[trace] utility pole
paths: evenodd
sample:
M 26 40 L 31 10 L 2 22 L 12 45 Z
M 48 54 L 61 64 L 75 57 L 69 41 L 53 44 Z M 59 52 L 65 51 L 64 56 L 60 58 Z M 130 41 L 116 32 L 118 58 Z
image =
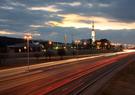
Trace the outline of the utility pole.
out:
M 64 43 L 65 47 L 64 45 L 65 49 L 67 45 L 67 35 L 65 33 L 64 38 Z

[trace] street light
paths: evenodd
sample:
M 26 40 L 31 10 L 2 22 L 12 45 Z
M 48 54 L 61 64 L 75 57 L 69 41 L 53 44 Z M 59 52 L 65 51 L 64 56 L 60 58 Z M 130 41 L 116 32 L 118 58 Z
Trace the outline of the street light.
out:
M 24 39 L 27 40 L 27 58 L 28 56 L 27 60 L 28 70 L 29 72 L 29 64 L 30 66 L 29 61 L 29 42 L 32 38 L 32 35 L 28 33 L 24 35 Z
M 66 47 L 67 43 L 67 35 L 65 33 L 64 38 L 64 47 Z
M 52 45 L 52 41 L 49 41 L 48 44 L 51 45 Z
M 78 50 L 78 45 L 80 42 L 80 40 L 75 40 L 75 43 L 77 44 L 77 48 Z
M 80 40 L 75 40 L 75 44 L 77 45 L 76 49 L 77 47 L 77 56 L 78 54 L 78 45 L 80 42 Z

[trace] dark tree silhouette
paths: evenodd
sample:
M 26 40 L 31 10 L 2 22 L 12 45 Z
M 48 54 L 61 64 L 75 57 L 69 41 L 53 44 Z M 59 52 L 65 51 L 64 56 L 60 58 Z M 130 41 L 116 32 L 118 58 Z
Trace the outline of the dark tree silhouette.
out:
M 59 51 L 57 52 L 60 57 L 60 59 L 63 59 L 63 56 L 66 55 L 66 50 L 62 48 L 57 50 Z

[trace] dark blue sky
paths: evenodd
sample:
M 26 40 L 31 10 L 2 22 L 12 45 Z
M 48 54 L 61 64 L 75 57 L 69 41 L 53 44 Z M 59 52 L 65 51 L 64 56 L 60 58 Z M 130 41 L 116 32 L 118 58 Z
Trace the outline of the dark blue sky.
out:
M 27 32 L 29 32 L 33 34 L 33 38 L 36 39 L 51 40 L 58 41 L 62 41 L 63 43 L 65 33 L 66 34 L 69 42 L 72 40 L 72 35 L 74 35 L 74 39 L 85 39 L 90 38 L 91 30 L 91 21 L 94 20 L 95 22 L 96 38 L 98 39 L 105 38 L 109 39 L 113 42 L 127 43 L 131 43 L 135 44 L 135 10 L 134 12 L 135 6 L 135 0 L 1 0 L 0 3 L 0 35 L 2 36 L 19 37 L 23 38 L 23 35 Z

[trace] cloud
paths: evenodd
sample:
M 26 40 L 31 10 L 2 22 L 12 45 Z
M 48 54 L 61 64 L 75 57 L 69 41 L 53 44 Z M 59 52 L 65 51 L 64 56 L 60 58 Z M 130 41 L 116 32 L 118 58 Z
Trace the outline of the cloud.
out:
M 40 25 L 30 25 L 30 27 L 35 28 L 45 27 L 46 26 Z
M 53 12 L 57 12 L 62 11 L 62 9 L 58 9 L 55 5 L 49 5 L 51 6 L 43 7 L 44 6 L 35 7 L 27 8 L 30 10 L 43 11 Z
M 48 24 L 56 26 L 65 27 L 73 27 L 77 28 L 84 27 L 88 27 L 88 24 L 84 23 L 80 23 L 79 21 L 81 20 L 85 20 L 88 18 L 86 17 L 81 16 L 74 14 L 67 14 L 63 15 L 57 15 L 64 18 L 61 22 L 53 21 L 49 21 Z
M 111 5 L 107 4 L 100 3 L 99 6 L 100 7 L 105 7 L 103 8 L 108 7 Z
M 1 6 L 0 8 L 3 9 L 7 10 L 11 10 L 15 8 L 7 6 Z
M 0 30 L 0 35 L 10 35 L 17 34 L 15 32 L 3 31 L 5 30 L 1 31 Z
M 62 5 L 66 5 L 74 7 L 76 6 L 80 6 L 81 4 L 81 2 L 70 2 L 72 3 L 68 2 L 69 3 L 64 2 L 60 2 L 56 4 Z
M 107 36 L 109 38 L 110 36 L 111 40 L 114 40 L 124 42 L 128 42 L 124 37 L 120 37 L 124 35 L 127 39 L 135 39 L 132 37 L 135 27 L 135 13 L 133 9 L 135 9 L 135 1 L 133 0 L 1 0 L 0 3 L 0 31 L 7 31 L 5 32 L 1 32 L 1 35 L 7 35 L 9 36 L 20 37 L 23 35 L 14 36 L 14 34 L 12 36 L 12 33 L 23 33 L 30 31 L 38 31 L 36 32 L 42 35 L 38 38 L 47 39 L 52 39 L 60 41 L 63 41 L 63 37 L 64 33 L 68 33 L 67 34 L 71 40 L 71 33 L 75 33 L 77 39 L 78 38 L 89 38 L 90 34 L 91 22 L 94 18 L 95 24 L 95 29 L 102 33 L 104 31 L 108 31 L 104 34 L 102 34 L 102 38 Z M 59 35 L 51 36 L 51 31 L 59 33 L 57 34 Z M 99 37 L 100 39 L 99 33 L 97 33 L 97 38 Z M 15 31 L 10 34 L 10 32 L 11 31 Z M 117 35 L 121 35 L 119 37 L 118 39 Z M 130 40 L 129 42 L 130 42 L 134 42 Z
M 24 34 L 25 36 L 28 32 L 17 32 L 5 30 L 1 30 L 0 32 L 0 36 L 5 36 L 6 35 L 7 36 L 14 37 L 17 38 L 15 37 L 20 38 L 24 38 Z M 40 37 L 40 33 L 39 33 L 36 31 L 31 31 L 33 32 L 29 32 L 32 36 L 33 38 L 34 39 Z
M 49 20 L 48 25 L 52 26 L 67 27 L 82 28 L 91 28 L 90 23 L 91 25 L 91 20 L 94 20 L 95 22 L 96 29 L 104 30 L 108 30 L 110 29 L 114 30 L 127 29 L 135 29 L 135 23 L 132 23 L 128 24 L 130 23 L 119 22 L 116 20 L 111 19 L 102 17 L 97 17 L 87 16 L 83 16 L 75 14 L 66 14 L 62 15 L 57 15 L 64 18 L 63 20 L 59 22 L 60 21 L 50 21 Z
M 56 32 L 50 32 L 49 36 L 53 36 L 51 37 L 58 35 L 58 33 Z
M 18 6 L 21 7 L 26 7 L 26 5 L 22 3 L 18 2 L 11 2 L 10 4 L 11 6 L 18 7 Z
M 100 39 L 105 38 L 109 39 L 111 42 L 115 42 L 116 44 L 116 42 L 124 44 L 124 43 L 133 44 L 134 44 L 135 40 L 134 37 L 135 33 L 135 29 L 128 30 L 124 29 L 122 30 L 106 30 L 102 31 L 100 30 L 96 30 L 96 39 Z

